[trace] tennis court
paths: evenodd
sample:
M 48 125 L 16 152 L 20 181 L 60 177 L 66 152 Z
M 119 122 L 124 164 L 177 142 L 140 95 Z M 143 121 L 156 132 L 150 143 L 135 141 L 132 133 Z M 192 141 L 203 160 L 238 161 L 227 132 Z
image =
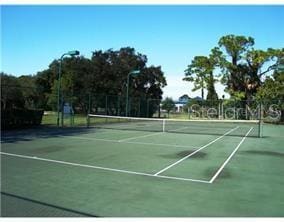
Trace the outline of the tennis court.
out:
M 189 127 L 186 122 L 142 122 L 137 119 L 131 123 L 122 118 L 118 121 L 111 119 L 100 121 L 96 128 L 40 128 L 6 132 L 2 134 L 1 161 L 2 216 L 9 216 L 197 216 L 283 216 L 284 179 L 283 160 L 284 156 L 283 147 L 284 126 L 267 125 L 263 126 L 264 137 L 258 138 L 260 126 L 254 121 L 228 123 L 211 122 L 212 128 L 199 122 L 193 127 Z M 203 127 L 208 130 L 202 133 Z

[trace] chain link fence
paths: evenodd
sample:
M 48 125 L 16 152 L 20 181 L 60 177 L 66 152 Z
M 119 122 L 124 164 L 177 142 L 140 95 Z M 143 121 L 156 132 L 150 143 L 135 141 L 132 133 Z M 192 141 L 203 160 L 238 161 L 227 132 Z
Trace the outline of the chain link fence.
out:
M 39 110 L 44 110 L 43 114 L 41 124 L 53 126 L 86 126 L 87 118 L 87 114 L 93 114 L 117 116 L 145 117 L 150 118 L 172 118 L 195 119 L 218 119 L 223 120 L 227 119 L 234 120 L 257 120 L 261 119 L 265 122 L 274 123 L 284 123 L 284 101 L 279 99 L 271 100 L 249 100 L 245 101 L 241 100 L 227 99 L 210 101 L 206 100 L 189 100 L 187 104 L 183 105 L 182 109 L 170 111 L 170 117 L 165 110 L 161 110 L 161 99 L 146 98 L 140 97 L 128 97 L 117 95 L 112 95 L 84 93 L 75 96 L 72 90 L 61 94 L 59 102 L 57 93 L 42 93 L 42 89 L 31 87 L 26 87 L 6 85 L 1 84 L 1 113 L 6 115 L 1 115 L 2 123 L 11 109 L 17 109 L 17 114 L 21 113 L 18 109 Z M 26 112 L 24 116 L 28 116 Z M 39 118 L 37 116 L 37 123 Z

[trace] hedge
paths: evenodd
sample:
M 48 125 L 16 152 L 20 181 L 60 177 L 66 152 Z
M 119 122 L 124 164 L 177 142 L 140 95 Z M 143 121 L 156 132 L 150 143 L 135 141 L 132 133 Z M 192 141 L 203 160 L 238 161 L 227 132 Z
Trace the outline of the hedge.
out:
M 23 109 L 10 109 L 6 110 L 2 110 L 1 113 L 1 128 L 4 129 L 8 129 L 21 128 L 35 126 L 40 125 L 42 120 L 43 112 L 45 111 L 41 110 Z

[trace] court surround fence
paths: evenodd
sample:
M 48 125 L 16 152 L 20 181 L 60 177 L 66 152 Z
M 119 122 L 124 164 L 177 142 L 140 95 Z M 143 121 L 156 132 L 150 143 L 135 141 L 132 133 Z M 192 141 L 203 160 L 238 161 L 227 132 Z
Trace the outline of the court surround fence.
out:
M 247 100 L 247 101 L 232 99 L 223 99 L 211 101 L 201 99 L 197 100 L 191 99 L 182 109 L 182 113 L 172 110 L 169 117 L 165 111 L 161 109 L 161 99 L 156 99 L 144 97 L 133 97 L 129 96 L 128 101 L 128 108 L 129 112 L 128 116 L 134 117 L 153 118 L 169 118 L 192 119 L 208 119 L 231 120 L 260 120 L 266 122 L 279 124 L 284 122 L 284 101 L 280 99 L 270 100 Z M 59 110 L 64 126 L 86 126 L 86 118 L 87 114 L 92 114 L 118 116 L 126 116 L 126 97 L 119 95 L 111 95 L 91 93 L 84 93 L 75 96 L 72 90 L 67 93 L 65 92 L 61 97 Z M 1 85 L 1 112 L 7 110 L 12 107 L 17 108 L 23 108 L 33 110 L 44 110 L 44 115 L 41 124 L 57 125 L 57 94 L 51 94 L 45 97 L 40 93 L 41 89 L 36 89 L 32 87 L 25 87 Z M 69 106 L 70 112 L 63 112 L 65 106 Z

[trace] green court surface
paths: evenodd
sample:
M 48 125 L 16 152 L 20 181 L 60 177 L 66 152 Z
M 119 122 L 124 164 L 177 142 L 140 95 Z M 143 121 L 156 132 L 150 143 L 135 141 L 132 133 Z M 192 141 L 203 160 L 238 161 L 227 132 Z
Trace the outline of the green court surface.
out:
M 228 131 L 221 135 L 210 135 L 122 130 L 85 128 L 41 128 L 2 132 L 1 145 L 1 216 L 76 216 L 153 217 L 224 217 L 284 217 L 284 125 L 265 125 L 263 127 L 263 138 L 244 136 L 232 136 Z

